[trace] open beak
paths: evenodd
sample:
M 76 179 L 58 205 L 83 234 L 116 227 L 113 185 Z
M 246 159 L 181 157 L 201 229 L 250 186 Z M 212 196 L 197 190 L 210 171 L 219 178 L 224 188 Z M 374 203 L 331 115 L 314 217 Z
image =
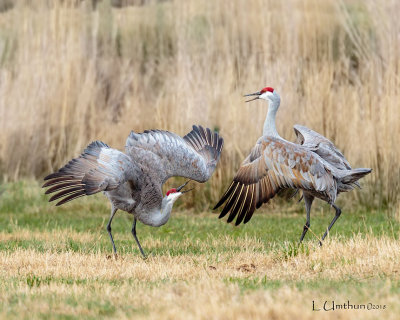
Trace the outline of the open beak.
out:
M 245 101 L 246 102 L 254 101 L 255 100 L 259 99 L 259 97 L 261 94 L 261 92 L 255 92 L 257 93 L 247 94 L 243 96 L 245 97 L 252 96 L 256 96 L 255 98 Z
M 182 185 L 175 189 L 178 190 L 176 191 L 183 193 L 181 194 L 186 193 L 194 189 L 195 188 L 193 188 L 186 190 L 180 191 L 191 181 L 189 180 Z

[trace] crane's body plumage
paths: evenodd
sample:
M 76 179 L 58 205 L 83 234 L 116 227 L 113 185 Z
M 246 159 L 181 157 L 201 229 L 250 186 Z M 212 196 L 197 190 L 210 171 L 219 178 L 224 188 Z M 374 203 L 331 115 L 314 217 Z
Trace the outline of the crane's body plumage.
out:
M 294 125 L 294 130 L 297 138 L 296 143 L 301 145 L 309 150 L 314 152 L 318 154 L 321 158 L 325 160 L 332 165 L 341 170 L 351 170 L 351 166 L 347 160 L 337 147 L 328 139 L 320 134 L 304 126 L 298 125 Z
M 220 215 L 220 219 L 229 213 L 227 222 L 231 222 L 236 218 L 235 224 L 239 225 L 242 221 L 246 223 L 250 220 L 255 210 L 275 196 L 280 190 L 289 188 L 303 191 L 307 214 L 307 221 L 302 234 L 301 241 L 309 227 L 311 205 L 315 197 L 327 202 L 336 209 L 336 216 L 328 228 L 328 232 L 342 211 L 335 204 L 338 193 L 352 190 L 355 186 L 359 186 L 357 181 L 372 170 L 363 168 L 352 170 L 348 162 L 340 151 L 328 139 L 312 130 L 300 125 L 295 125 L 294 129 L 297 136 L 297 143 L 290 142 L 280 137 L 276 129 L 275 120 L 276 114 L 280 104 L 280 97 L 272 88 L 268 87 L 250 96 L 258 96 L 251 100 L 262 99 L 269 101 L 269 107 L 263 130 L 263 136 L 259 138 L 249 155 L 242 163 L 231 184 L 214 209 L 226 203 Z M 322 239 L 326 237 L 326 232 Z
M 343 154 L 330 140 L 318 133 L 304 126 L 298 125 L 294 125 L 294 130 L 297 138 L 296 142 L 311 151 L 317 154 L 321 157 L 322 161 L 326 161 L 326 165 L 333 173 L 337 172 L 340 177 L 340 170 L 343 170 L 345 175 L 346 170 L 352 170 L 352 169 L 348 161 Z M 354 181 L 353 183 L 343 183 L 339 180 L 338 187 L 338 192 L 345 192 L 353 190 L 355 186 L 356 187 L 360 188 L 360 185 L 358 181 Z
M 103 191 L 112 204 L 111 216 L 108 228 L 112 243 L 111 222 L 116 210 L 122 210 L 134 215 L 136 224 L 136 219 L 147 225 L 158 227 L 166 223 L 169 219 L 173 204 L 182 193 L 176 193 L 163 197 L 162 186 L 170 177 L 179 176 L 200 182 L 205 182 L 210 178 L 216 167 L 223 145 L 223 140 L 217 133 L 199 126 L 193 126 L 193 130 L 183 138 L 171 132 L 158 130 L 152 130 L 141 133 L 131 132 L 126 142 L 125 153 L 111 148 L 103 142 L 95 141 L 88 146 L 80 157 L 72 160 L 65 166 L 58 171 L 46 177 L 46 182 L 43 187 L 50 187 L 45 194 L 57 192 L 49 201 L 61 199 L 56 205 L 60 205 L 79 197 Z

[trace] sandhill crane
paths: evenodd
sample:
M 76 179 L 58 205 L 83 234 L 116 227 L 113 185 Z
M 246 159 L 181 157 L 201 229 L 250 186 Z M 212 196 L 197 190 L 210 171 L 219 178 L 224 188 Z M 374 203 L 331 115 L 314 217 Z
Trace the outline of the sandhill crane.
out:
M 111 224 L 117 209 L 133 214 L 134 218 L 132 232 L 142 255 L 146 257 L 136 234 L 136 224 L 137 220 L 147 225 L 156 227 L 164 225 L 169 220 L 173 204 L 181 195 L 190 190 L 184 191 L 183 188 L 187 182 L 179 187 L 168 190 L 163 198 L 162 186 L 170 177 L 179 176 L 200 182 L 205 182 L 210 178 L 216 167 L 223 145 L 223 140 L 217 132 L 213 132 L 200 126 L 193 126 L 193 130 L 182 138 L 175 134 L 167 131 L 153 130 L 136 133 L 132 131 L 126 141 L 125 153 L 111 148 L 103 142 L 95 141 L 88 146 L 80 157 L 72 160 L 56 172 L 44 178 L 46 182 L 42 187 L 48 187 L 46 194 L 57 192 L 49 201 L 61 199 L 56 205 L 60 205 L 84 195 L 90 195 L 103 191 L 111 203 L 111 213 L 107 228 L 112 243 L 114 255 L 116 250 L 111 230 Z
M 310 212 L 312 203 L 315 197 L 319 198 L 329 203 L 336 211 L 335 216 L 329 225 L 320 242 L 321 246 L 323 241 L 341 213 L 341 209 L 334 204 L 338 193 L 352 190 L 355 186 L 359 186 L 357 180 L 370 173 L 371 169 L 360 168 L 352 170 L 348 162 L 340 151 L 325 137 L 305 127 L 297 125 L 294 127 L 299 144 L 292 143 L 280 137 L 276 129 L 275 120 L 276 114 L 280 104 L 280 96 L 272 87 L 265 87 L 261 91 L 244 96 L 255 96 L 246 103 L 260 98 L 270 103 L 263 129 L 263 136 L 258 141 L 235 175 L 231 184 L 214 209 L 227 202 L 219 217 L 220 219 L 230 212 L 227 222 L 232 222 L 237 216 L 235 224 L 239 225 L 242 221 L 246 223 L 250 220 L 255 210 L 275 196 L 280 190 L 290 188 L 303 191 L 307 218 L 300 240 L 300 244 L 310 226 Z

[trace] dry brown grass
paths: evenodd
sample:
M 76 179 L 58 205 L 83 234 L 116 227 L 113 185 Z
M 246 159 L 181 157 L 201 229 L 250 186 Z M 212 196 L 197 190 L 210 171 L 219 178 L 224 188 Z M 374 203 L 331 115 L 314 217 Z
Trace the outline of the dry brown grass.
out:
M 392 309 L 383 311 L 379 310 L 366 311 L 338 310 L 331 312 L 312 311 L 312 301 L 323 301 L 324 297 L 319 298 L 313 290 L 301 290 L 287 286 L 278 289 L 273 293 L 266 291 L 252 291 L 242 294 L 236 285 L 226 285 L 218 279 L 205 278 L 201 281 L 189 282 L 179 282 L 168 286 L 162 285 L 153 289 L 144 289 L 139 286 L 123 284 L 117 288 L 96 284 L 91 285 L 92 299 L 96 299 L 99 304 L 104 303 L 103 293 L 108 293 L 108 299 L 115 307 L 117 311 L 112 318 L 125 319 L 265 319 L 295 319 L 301 314 L 301 319 L 376 319 L 382 316 L 386 319 L 397 319 L 398 305 L 398 297 L 390 296 L 390 283 L 376 294 L 371 295 L 369 299 L 377 304 L 383 304 Z M 18 293 L 27 295 L 24 304 L 25 311 L 24 316 L 28 316 L 32 319 L 40 318 L 39 314 L 51 314 L 53 318 L 60 314 L 73 318 L 74 316 L 98 318 L 97 313 L 84 306 L 73 308 L 64 301 L 71 297 L 81 299 L 82 303 L 87 301 L 86 287 L 59 284 L 35 288 L 21 288 Z M 345 303 L 352 295 L 337 294 L 334 299 L 339 303 Z M 128 313 L 120 309 L 130 303 L 132 311 Z M 49 305 L 48 301 L 60 302 L 56 309 Z M 19 319 L 21 318 L 9 315 L 8 319 Z M 138 312 L 142 307 L 145 311 Z
M 99 311 L 93 305 L 111 303 L 114 307 L 112 315 L 119 318 L 174 319 L 264 319 L 268 317 L 275 319 L 292 319 L 300 313 L 303 318 L 342 319 L 372 319 L 383 316 L 387 319 L 395 319 L 399 311 L 398 291 L 393 292 L 400 279 L 399 263 L 400 259 L 399 241 L 383 237 L 379 239 L 368 236 L 364 238 L 358 237 L 342 242 L 332 239 L 322 248 L 310 246 L 310 251 L 288 258 L 275 251 L 264 253 L 253 250 L 259 245 L 255 239 L 243 240 L 243 250 L 239 253 L 223 253 L 216 259 L 207 254 L 202 255 L 158 256 L 142 260 L 139 256 L 123 255 L 116 260 L 110 259 L 103 253 L 88 254 L 68 251 L 55 252 L 18 249 L 12 252 L 0 252 L 0 276 L 2 280 L 0 300 L 3 306 L 0 317 L 11 316 L 10 310 L 19 310 L 18 318 L 30 316 L 34 319 L 50 313 L 54 316 L 99 316 Z M 312 312 L 312 300 L 320 304 L 333 299 L 338 302 L 386 304 L 387 309 L 383 311 L 357 311 L 341 310 L 333 312 Z M 262 290 L 275 281 L 282 283 L 274 289 Z M 233 239 L 227 239 L 224 246 L 234 246 Z M 158 245 L 150 240 L 145 245 L 151 248 Z M 31 283 L 27 279 L 41 279 L 41 283 Z M 60 242 L 65 235 L 62 231 L 56 239 Z M 344 290 L 338 287 L 341 282 L 349 286 Z M 80 241 L 89 240 L 85 234 Z M 15 305 L 15 299 L 20 299 L 20 304 Z M 246 288 L 246 282 L 255 288 Z M 80 301 L 75 307 L 71 301 Z M 355 282 L 347 284 L 350 278 Z
M 399 201 L 400 116 L 399 68 L 400 58 L 400 23 L 396 14 L 400 9 L 399 1 L 315 0 L 261 1 L 257 0 L 214 1 L 181 0 L 113 9 L 106 0 L 98 3 L 96 11 L 91 9 L 90 1 L 33 1 L 18 0 L 12 9 L 0 12 L 0 168 L 3 179 L 14 180 L 23 177 L 40 177 L 62 165 L 68 159 L 79 154 L 87 143 L 98 138 L 117 148 L 123 148 L 125 139 L 131 129 L 138 131 L 148 128 L 168 129 L 183 135 L 195 123 L 219 129 L 226 142 L 222 163 L 206 190 L 196 200 L 199 208 L 204 208 L 210 200 L 215 201 L 241 161 L 260 133 L 267 106 L 260 103 L 245 106 L 241 95 L 258 89 L 267 84 L 276 88 L 282 96 L 282 106 L 278 118 L 278 129 L 285 138 L 293 139 L 292 124 L 299 123 L 309 126 L 330 138 L 341 148 L 354 166 L 372 167 L 374 171 L 367 179 L 368 189 L 346 198 L 372 206 L 390 206 L 398 211 Z
M 90 278 L 101 276 L 104 280 L 121 279 L 134 279 L 146 281 L 156 281 L 161 279 L 178 280 L 192 280 L 211 276 L 216 279 L 222 279 L 226 277 L 241 277 L 250 272 L 254 276 L 267 276 L 269 280 L 313 280 L 321 278 L 328 280 L 341 280 L 351 277 L 358 279 L 366 279 L 378 276 L 388 276 L 395 280 L 400 280 L 400 260 L 399 241 L 387 238 L 377 238 L 370 236 L 364 239 L 359 235 L 345 242 L 339 242 L 334 239 L 321 248 L 316 246 L 289 259 L 282 253 L 278 251 L 272 251 L 266 254 L 258 250 L 262 245 L 254 238 L 241 239 L 241 246 L 243 250 L 239 253 L 230 252 L 218 254 L 218 259 L 207 255 L 151 256 L 145 261 L 140 256 L 124 255 L 115 261 L 103 253 L 88 254 L 56 250 L 47 250 L 43 253 L 32 250 L 25 250 L 19 249 L 12 252 L 0 252 L 1 269 L 9 276 L 23 276 L 33 273 L 38 276 L 71 277 L 78 278 L 82 276 Z M 219 239 L 209 244 L 210 248 L 220 246 L 227 248 L 234 247 L 236 241 L 230 237 L 224 240 Z M 66 237 L 71 238 L 66 233 L 53 231 L 51 235 L 52 242 L 63 241 Z M 146 242 L 146 248 L 150 251 L 160 245 L 151 239 Z M 93 241 L 87 233 L 75 238 L 82 242 Z M 13 233 L 13 239 L 25 239 L 24 235 Z M 171 242 L 171 246 L 185 246 L 184 240 L 179 244 Z M 44 231 L 42 239 L 50 239 Z M 5 239 L 3 233 L 0 238 Z

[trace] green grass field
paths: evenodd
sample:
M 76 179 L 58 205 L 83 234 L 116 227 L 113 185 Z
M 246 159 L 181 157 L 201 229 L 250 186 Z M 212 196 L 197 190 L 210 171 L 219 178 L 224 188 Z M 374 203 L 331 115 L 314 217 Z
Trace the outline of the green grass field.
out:
M 0 192 L 0 318 L 61 319 L 81 318 L 183 318 L 223 319 L 240 318 L 292 318 L 301 313 L 306 318 L 396 318 L 400 309 L 398 302 L 400 297 L 400 223 L 385 212 L 347 211 L 345 207 L 341 216 L 324 245 L 321 249 L 315 237 L 309 232 L 303 246 L 296 245 L 306 218 L 300 203 L 285 210 L 267 206 L 245 226 L 235 227 L 220 220 L 210 211 L 199 214 L 175 209 L 169 222 L 161 228 L 153 228 L 138 224 L 137 233 L 148 256 L 147 261 L 142 259 L 130 231 L 133 217 L 121 211 L 113 221 L 113 233 L 119 256 L 114 259 L 109 238 L 105 228 L 109 213 L 107 199 L 101 195 L 79 200 L 59 208 L 49 203 L 37 183 L 20 183 L 2 185 Z M 312 302 L 320 309 L 324 302 L 333 300 L 338 303 L 386 305 L 384 310 L 356 310 L 312 311 Z M 325 205 L 316 207 L 311 218 L 311 230 L 320 237 L 335 213 Z

